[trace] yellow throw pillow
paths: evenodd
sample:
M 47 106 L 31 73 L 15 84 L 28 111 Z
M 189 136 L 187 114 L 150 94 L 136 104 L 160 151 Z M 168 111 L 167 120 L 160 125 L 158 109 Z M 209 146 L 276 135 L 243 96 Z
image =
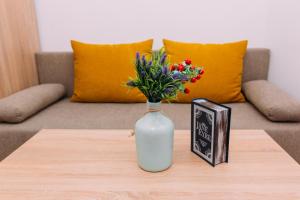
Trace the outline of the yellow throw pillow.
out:
M 166 52 L 171 63 L 177 63 L 182 61 L 187 58 L 191 59 L 193 64 L 197 66 L 203 66 L 205 73 L 201 79 L 195 83 L 187 83 L 186 87 L 190 89 L 190 95 L 179 94 L 178 98 L 178 102 L 182 102 L 186 103 L 191 102 L 193 98 L 206 98 L 219 103 L 240 102 L 244 102 L 245 98 L 241 92 L 243 65 L 243 60 L 247 47 L 247 41 L 242 41 L 233 43 L 221 44 L 208 44 L 186 43 L 172 41 L 164 39 L 163 41 Z
M 125 87 L 124 86 L 130 76 L 135 78 L 135 58 L 136 52 L 140 52 L 140 54 L 148 57 L 152 55 L 152 48 L 153 40 L 151 39 L 146 41 L 137 43 L 108 45 L 104 44 L 87 44 L 75 41 L 71 41 L 74 54 L 74 91 L 71 100 L 81 102 L 145 102 L 146 99 L 141 92 L 136 89 L 131 90 Z

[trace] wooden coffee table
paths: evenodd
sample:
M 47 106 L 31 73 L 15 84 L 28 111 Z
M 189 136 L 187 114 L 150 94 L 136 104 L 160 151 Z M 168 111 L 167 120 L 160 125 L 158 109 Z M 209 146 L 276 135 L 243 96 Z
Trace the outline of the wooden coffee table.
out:
M 27 199 L 34 200 L 53 199 L 57 200 L 70 199 L 87 199 L 91 200 L 110 199 L 152 199 L 156 200 L 165 199 L 172 200 L 179 199 L 196 200 L 227 199 L 259 199 L 268 200 L 272 199 L 285 200 L 300 199 L 300 166 L 278 145 L 262 130 L 235 130 L 231 132 L 230 151 L 229 163 L 212 167 L 197 156 L 190 152 L 190 131 L 175 131 L 174 162 L 172 167 L 164 172 L 156 173 L 146 172 L 137 167 L 134 137 L 128 137 L 130 130 L 42 130 L 8 157 L 0 163 L 0 200 L 7 200 Z

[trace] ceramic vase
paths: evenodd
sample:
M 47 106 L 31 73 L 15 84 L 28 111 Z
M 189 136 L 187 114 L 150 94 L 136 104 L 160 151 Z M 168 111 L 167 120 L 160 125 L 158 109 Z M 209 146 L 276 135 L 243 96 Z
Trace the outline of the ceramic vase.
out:
M 161 102 L 155 103 L 147 102 L 147 111 L 145 115 L 135 123 L 135 135 L 137 156 L 138 164 L 143 170 L 151 172 L 157 172 L 165 170 L 172 165 L 173 149 L 174 125 L 172 121 L 161 112 Z

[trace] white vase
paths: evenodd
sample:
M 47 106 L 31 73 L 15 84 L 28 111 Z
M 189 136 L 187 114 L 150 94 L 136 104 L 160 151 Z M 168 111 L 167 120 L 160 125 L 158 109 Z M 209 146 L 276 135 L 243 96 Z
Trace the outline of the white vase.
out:
M 138 163 L 141 168 L 147 171 L 153 172 L 157 172 L 162 171 L 168 168 L 172 165 L 173 149 L 174 125 L 172 121 L 160 112 L 161 107 L 161 103 L 155 103 L 147 102 L 148 112 L 140 119 L 136 122 L 135 126 L 135 130 L 136 146 Z

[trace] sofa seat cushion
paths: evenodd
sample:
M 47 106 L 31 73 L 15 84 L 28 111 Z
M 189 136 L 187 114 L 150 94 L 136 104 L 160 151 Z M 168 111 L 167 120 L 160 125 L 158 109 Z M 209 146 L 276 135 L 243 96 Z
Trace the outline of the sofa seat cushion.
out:
M 81 103 L 71 102 L 66 98 L 45 109 L 20 124 L 11 124 L 1 123 L 0 125 L 1 129 L 17 128 L 35 131 L 42 129 L 54 129 L 58 128 L 67 129 L 132 129 L 135 121 L 141 117 L 146 111 L 146 103 L 132 103 L 128 104 L 118 103 Z M 232 122 L 231 127 L 235 129 L 278 129 L 300 128 L 300 123 L 275 123 L 268 120 L 249 103 L 234 103 L 230 104 L 224 104 L 232 108 Z M 174 121 L 176 129 L 190 129 L 190 118 L 191 112 L 190 104 L 162 104 L 162 111 Z
M 22 123 L 18 124 L 12 124 L 0 123 L 0 136 L 1 140 L 0 147 L 0 161 L 3 157 L 2 152 L 7 155 L 9 151 L 3 149 L 4 136 L 9 139 L 9 143 L 4 146 L 12 151 L 22 144 L 24 140 L 29 138 L 41 129 L 132 129 L 135 123 L 146 111 L 146 103 L 125 104 L 113 103 L 82 103 L 70 102 L 69 99 L 63 99 L 28 119 Z M 236 129 L 264 129 L 280 144 L 281 140 L 285 140 L 285 145 L 290 142 L 294 144 L 296 140 L 295 138 L 286 138 L 284 135 L 289 133 L 296 135 L 300 139 L 300 123 L 275 123 L 268 120 L 249 103 L 236 103 L 232 104 L 226 104 L 232 108 L 232 121 L 231 128 Z M 190 104 L 162 104 L 162 111 L 173 120 L 176 129 L 190 129 L 190 122 L 191 112 Z M 278 134 L 283 135 L 277 138 L 273 137 Z M 22 139 L 18 139 L 20 134 Z M 299 162 L 300 160 L 300 151 L 299 153 Z

